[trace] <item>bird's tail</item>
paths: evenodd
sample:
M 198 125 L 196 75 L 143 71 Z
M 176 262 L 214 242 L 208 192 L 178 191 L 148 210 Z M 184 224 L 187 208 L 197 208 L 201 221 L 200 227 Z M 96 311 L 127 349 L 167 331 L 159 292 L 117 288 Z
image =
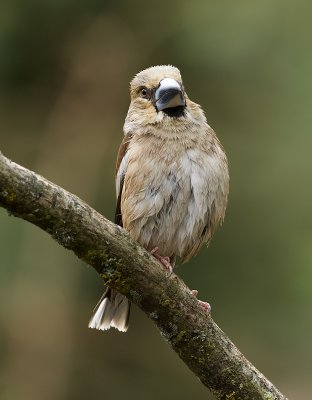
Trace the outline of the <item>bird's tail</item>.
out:
M 123 332 L 127 331 L 129 322 L 130 308 L 131 303 L 126 297 L 113 289 L 107 288 L 100 300 L 94 309 L 93 314 L 90 320 L 88 327 L 93 328 L 100 330 L 107 330 L 113 327 Z

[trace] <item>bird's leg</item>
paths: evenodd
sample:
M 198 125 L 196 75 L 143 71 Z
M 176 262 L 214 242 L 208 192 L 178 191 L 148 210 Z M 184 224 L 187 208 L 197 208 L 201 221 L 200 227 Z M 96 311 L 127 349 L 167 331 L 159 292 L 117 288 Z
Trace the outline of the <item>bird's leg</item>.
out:
M 173 268 L 170 262 L 170 258 L 169 257 L 165 257 L 158 254 L 158 247 L 154 247 L 156 248 L 152 249 L 150 253 L 158 260 L 167 271 L 171 274 L 173 270 Z
M 209 303 L 205 302 L 202 301 L 197 299 L 198 302 L 201 307 L 202 307 L 209 315 L 211 311 L 211 307 Z M 198 292 L 197 290 L 191 290 L 191 294 L 196 298 L 197 298 Z

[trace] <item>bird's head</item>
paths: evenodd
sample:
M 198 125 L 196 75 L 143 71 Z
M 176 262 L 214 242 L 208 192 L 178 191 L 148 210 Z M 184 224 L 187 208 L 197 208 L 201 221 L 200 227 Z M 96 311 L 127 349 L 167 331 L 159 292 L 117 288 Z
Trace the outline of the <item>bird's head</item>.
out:
M 125 131 L 136 130 L 143 127 L 170 126 L 180 127 L 188 125 L 188 122 L 204 122 L 205 118 L 201 109 L 197 104 L 190 101 L 184 89 L 180 72 L 177 68 L 169 65 L 163 65 L 148 68 L 138 73 L 133 79 L 130 84 L 130 88 L 131 102 L 125 124 Z

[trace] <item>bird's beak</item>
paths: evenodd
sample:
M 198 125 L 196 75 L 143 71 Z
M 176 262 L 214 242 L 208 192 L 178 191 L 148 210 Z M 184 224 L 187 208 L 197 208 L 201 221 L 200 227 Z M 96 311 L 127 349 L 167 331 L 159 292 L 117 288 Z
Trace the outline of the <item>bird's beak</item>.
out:
M 180 84 L 175 80 L 171 78 L 165 78 L 161 80 L 159 86 L 155 92 L 155 96 L 154 100 L 157 111 L 161 111 L 166 109 L 173 108 L 180 106 L 185 107 L 185 98 Z

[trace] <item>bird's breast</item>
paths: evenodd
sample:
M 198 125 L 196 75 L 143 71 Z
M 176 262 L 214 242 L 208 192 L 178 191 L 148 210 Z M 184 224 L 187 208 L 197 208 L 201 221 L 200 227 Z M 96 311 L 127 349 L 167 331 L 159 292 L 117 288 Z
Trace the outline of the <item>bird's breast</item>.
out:
M 206 237 L 223 216 L 226 203 L 226 189 L 223 182 L 226 178 L 221 158 L 213 152 L 206 151 L 198 146 L 184 146 L 178 143 L 157 143 L 153 145 L 140 141 L 130 145 L 127 154 L 127 165 L 125 166 L 124 183 L 121 200 L 121 210 L 124 228 L 128 230 L 131 236 L 149 250 L 157 246 L 161 255 L 166 256 L 176 255 L 184 258 Z

